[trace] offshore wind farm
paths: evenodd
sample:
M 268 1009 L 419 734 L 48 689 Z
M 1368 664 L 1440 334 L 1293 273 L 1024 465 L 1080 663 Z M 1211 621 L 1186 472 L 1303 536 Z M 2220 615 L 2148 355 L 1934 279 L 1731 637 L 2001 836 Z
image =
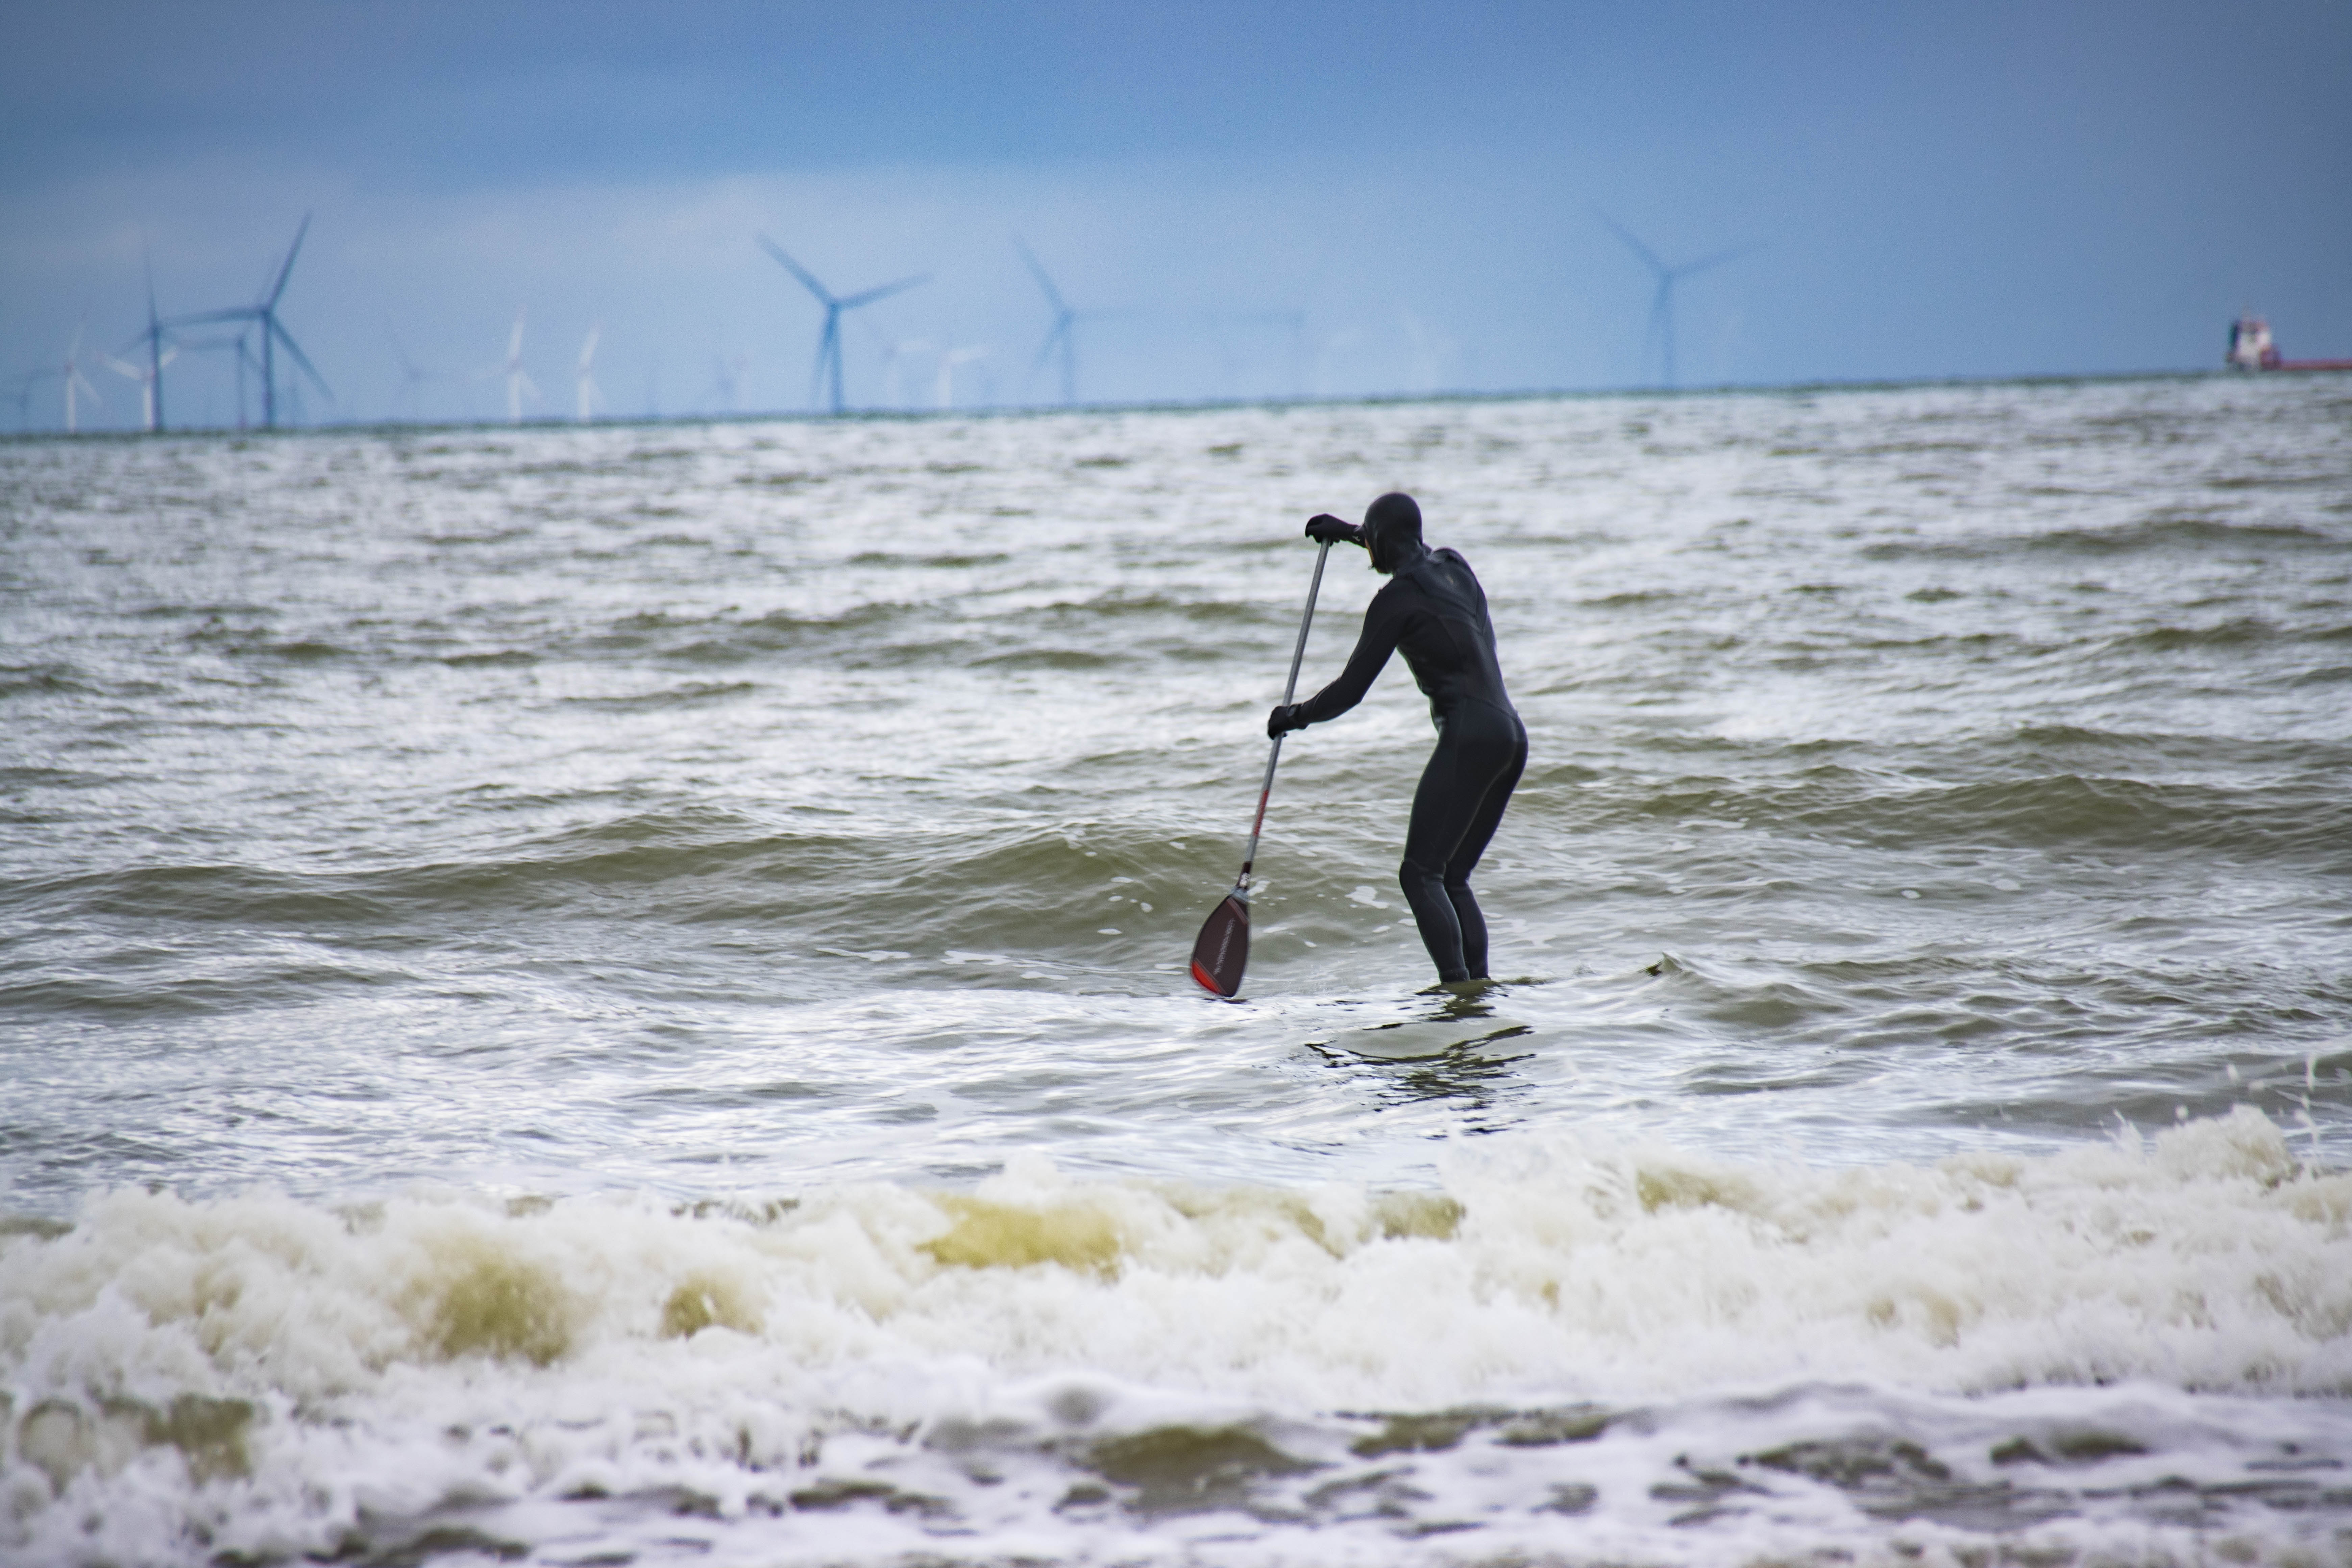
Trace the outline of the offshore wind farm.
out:
M 113 353 L 86 350 L 79 327 L 62 361 L 28 369 L 17 377 L 19 432 L 62 426 L 68 433 L 118 427 L 86 369 L 104 365 L 139 384 L 139 428 L 152 432 L 168 427 L 163 371 L 184 353 L 219 355 L 236 388 L 232 400 L 187 401 L 183 427 L 275 429 L 282 424 L 465 423 L 486 416 L 465 390 L 468 383 L 494 386 L 507 424 L 539 418 L 659 417 L 656 395 L 650 384 L 642 407 L 619 407 L 596 382 L 593 363 L 605 327 L 592 321 L 568 375 L 574 393 L 567 407 L 549 407 L 525 353 L 529 311 L 516 312 L 501 355 L 467 376 L 422 366 L 408 352 L 408 335 L 387 320 L 385 335 L 396 369 L 381 398 L 339 400 L 287 322 L 282 308 L 311 220 L 306 216 L 253 303 L 166 317 L 157 314 L 150 260 L 144 327 Z M 987 343 L 946 344 L 868 331 L 873 353 L 850 327 L 868 321 L 861 312 L 930 280 L 925 272 L 838 296 L 763 233 L 756 244 L 797 280 L 817 310 L 806 396 L 758 406 L 743 404 L 739 382 L 750 355 L 722 356 L 717 379 L 695 413 L 786 413 L 919 412 L 955 406 L 959 371 L 994 353 Z M 1012 244 L 1050 310 L 1034 358 L 1000 403 L 1003 407 L 1079 403 L 1080 334 L 1107 322 L 1150 322 L 1179 335 L 1239 321 L 1273 322 L 1291 332 L 1288 382 L 1275 378 L 1244 393 L 1129 392 L 1126 402 L 1229 401 L 1234 395 L 1283 398 L 1304 395 L 1296 342 L 1307 319 L 1304 310 L 1272 314 L 1071 307 L 1029 245 L 1016 237 Z M 791 342 L 793 311 L 779 310 L 756 336 L 766 345 Z M 297 417 L 290 374 L 303 378 L 322 402 Z M 1349 342 L 1360 334 L 1334 329 L 1326 342 Z
M 958 395 L 959 373 L 996 351 L 950 324 L 914 336 L 882 307 L 936 279 L 937 268 L 838 295 L 764 232 L 750 237 L 800 286 L 801 310 L 772 298 L 730 324 L 729 334 L 779 366 L 805 354 L 806 383 L 746 387 L 752 353 L 719 351 L 711 384 L 683 412 L 700 416 L 903 414 L 986 408 L 1306 400 L 1749 384 L 1714 353 L 1696 379 L 1689 373 L 1687 284 L 1756 256 L 1766 242 L 1739 242 L 1673 263 L 1597 205 L 1589 215 L 1648 275 L 1647 302 L 1620 277 L 1585 293 L 1616 373 L 1580 384 L 1575 376 L 1482 386 L 1470 375 L 1463 340 L 1444 328 L 1444 301 L 1421 309 L 1321 299 L 1312 279 L 1292 304 L 1276 310 L 1208 299 L 1076 308 L 1029 242 L 1016 234 L 1010 244 L 1045 314 L 1026 327 L 1037 346 L 1016 374 L 985 378 L 986 396 Z M 350 425 L 663 417 L 656 371 L 663 350 L 689 362 L 694 353 L 677 343 L 637 342 L 645 392 L 635 406 L 604 390 L 593 368 L 610 316 L 627 319 L 618 301 L 588 319 L 571 364 L 545 372 L 572 395 L 546 398 L 525 354 L 529 311 L 515 312 L 501 355 L 467 375 L 423 367 L 409 354 L 407 331 L 385 317 L 391 371 L 352 382 L 383 390 L 340 398 L 289 325 L 287 301 L 312 219 L 306 214 L 250 303 L 166 315 L 157 309 L 154 256 L 142 250 L 143 323 L 110 350 L 90 346 L 89 318 L 78 322 L 61 357 L 36 360 L 13 376 L 16 431 L 89 432 Z M 1118 360 L 1150 361 L 1171 342 L 1214 347 L 1164 384 L 1118 368 Z M 2235 337 L 2210 368 L 2266 369 Z M 110 405 L 89 373 L 102 368 L 133 384 L 130 396 Z M 1360 363 L 1353 385 L 1339 385 L 1332 363 L 1351 355 Z M 1719 309 L 1701 318 L 1719 343 L 1726 319 Z M 494 415 L 467 389 L 486 385 L 497 394 Z
M 64 361 L 20 375 L 19 430 L 44 428 L 30 391 L 52 384 L 67 433 L 114 427 L 84 365 L 104 365 L 139 384 L 138 428 L 155 433 L 167 427 L 163 372 L 184 353 L 221 355 L 236 386 L 233 404 L 187 402 L 184 426 L 277 429 L 281 424 L 464 423 L 483 416 L 458 377 L 418 367 L 405 348 L 405 333 L 386 324 L 398 376 L 383 397 L 340 401 L 288 324 L 283 308 L 312 219 L 306 214 L 253 303 L 163 317 L 156 311 L 152 257 L 146 257 L 146 324 L 114 353 L 86 354 L 79 332 Z M 1078 405 L 1082 357 L 1117 355 L 1120 328 L 1133 340 L 1156 335 L 1215 340 L 1224 382 L 1210 388 L 1134 388 L 1111 402 L 1294 401 L 1328 395 L 1330 353 L 1365 341 L 1366 325 L 1316 321 L 1312 282 L 1297 305 L 1273 310 L 1208 304 L 1074 308 L 1033 247 L 1017 234 L 1010 243 L 1048 310 L 1044 331 L 1024 374 L 1002 383 L 992 376 L 983 406 Z M 763 232 L 755 245 L 795 279 L 817 311 L 805 397 L 746 406 L 739 383 L 748 355 L 722 367 L 701 412 L 834 415 L 941 411 L 975 403 L 957 396 L 959 372 L 994 354 L 990 344 L 905 337 L 874 325 L 868 311 L 933 279 L 927 271 L 839 295 Z M 516 312 L 502 356 L 475 371 L 470 381 L 498 389 L 505 421 L 659 416 L 650 384 L 644 407 L 622 409 L 598 385 L 592 365 L 605 329 L 601 318 L 590 323 L 568 375 L 573 396 L 551 405 L 530 372 L 525 351 L 529 311 Z M 1678 279 L 1746 254 L 1748 247 L 1669 269 L 1603 214 L 1601 218 L 1659 273 L 1641 358 L 1628 381 L 1640 382 L 1654 362 L 1661 386 L 1676 384 L 1672 289 Z M 1382 324 L 1407 349 L 1410 370 L 1391 384 L 1375 382 L 1358 395 L 1377 396 L 1453 392 L 1444 366 L 1458 346 L 1413 310 L 1402 308 Z M 791 341 L 793 310 L 769 310 L 759 331 L 737 330 L 769 345 Z M 322 403 L 296 416 L 293 401 L 305 383 Z M 1255 379 L 1244 382 L 1234 372 L 1254 357 Z M 1310 377 L 1307 347 L 1311 332 L 1319 346 Z M 205 374 L 192 360 L 183 378 Z

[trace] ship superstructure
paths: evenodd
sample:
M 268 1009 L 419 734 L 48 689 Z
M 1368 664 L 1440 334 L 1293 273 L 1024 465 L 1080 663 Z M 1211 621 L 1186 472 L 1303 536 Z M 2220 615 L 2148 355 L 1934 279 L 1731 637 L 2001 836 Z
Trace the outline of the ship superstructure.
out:
M 2294 361 L 2284 359 L 2277 346 L 2271 329 L 2263 318 L 2249 313 L 2240 317 L 2231 324 L 2224 363 L 2228 368 L 2244 371 L 2334 371 L 2352 369 L 2352 359 Z

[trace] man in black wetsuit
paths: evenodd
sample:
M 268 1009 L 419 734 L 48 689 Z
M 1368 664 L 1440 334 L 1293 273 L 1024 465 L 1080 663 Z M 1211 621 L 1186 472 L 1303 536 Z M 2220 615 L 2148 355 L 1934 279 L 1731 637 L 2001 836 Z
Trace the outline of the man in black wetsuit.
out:
M 1372 503 L 1360 528 L 1325 513 L 1307 522 L 1306 535 L 1319 542 L 1360 543 L 1369 550 L 1372 569 L 1391 578 L 1370 602 L 1358 643 L 1340 676 L 1305 701 L 1276 707 L 1267 722 L 1269 738 L 1345 713 L 1361 700 L 1392 652 L 1401 649 L 1419 688 L 1428 696 L 1439 738 L 1414 795 L 1400 877 L 1402 887 L 1443 983 L 1489 978 L 1486 923 L 1467 881 L 1495 832 L 1526 763 L 1527 733 L 1504 689 L 1484 592 L 1463 556 L 1450 549 L 1432 550 L 1423 542 L 1420 510 L 1410 496 L 1391 492 Z

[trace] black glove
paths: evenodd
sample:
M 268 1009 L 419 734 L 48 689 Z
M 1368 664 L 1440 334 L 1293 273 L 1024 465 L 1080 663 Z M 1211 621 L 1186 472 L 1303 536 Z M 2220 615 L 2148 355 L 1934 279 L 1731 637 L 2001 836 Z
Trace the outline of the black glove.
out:
M 1361 529 L 1330 514 L 1318 514 L 1308 521 L 1305 530 L 1306 536 L 1320 543 L 1348 542 L 1360 544 L 1363 542 Z
M 1273 709 L 1267 721 L 1266 731 L 1269 739 L 1276 739 L 1286 732 L 1306 727 L 1307 721 L 1300 714 L 1301 704 L 1283 704 Z

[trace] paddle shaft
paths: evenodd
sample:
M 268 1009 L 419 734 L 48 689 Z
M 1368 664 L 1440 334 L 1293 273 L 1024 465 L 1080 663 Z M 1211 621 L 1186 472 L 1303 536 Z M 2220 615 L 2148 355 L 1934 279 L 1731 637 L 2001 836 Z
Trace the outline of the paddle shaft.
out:
M 1328 540 L 1320 543 L 1283 699 L 1285 706 L 1293 701 L 1314 609 L 1330 545 Z M 1284 737 L 1277 735 L 1273 738 L 1261 791 L 1261 795 L 1235 892 L 1245 898 Z

